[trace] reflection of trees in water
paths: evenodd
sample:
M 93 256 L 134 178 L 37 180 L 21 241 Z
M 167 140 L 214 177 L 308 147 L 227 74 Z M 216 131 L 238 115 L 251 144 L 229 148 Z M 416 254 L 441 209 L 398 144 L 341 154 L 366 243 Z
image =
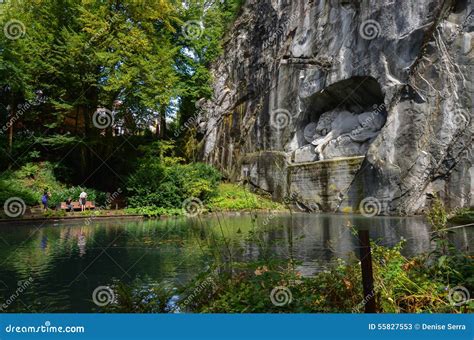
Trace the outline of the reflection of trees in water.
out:
M 256 218 L 246 215 L 220 215 L 218 220 L 213 216 L 188 219 L 177 219 L 116 223 L 107 222 L 88 226 L 78 225 L 55 226 L 40 228 L 22 226 L 2 227 L 0 234 L 8 243 L 0 248 L 0 257 L 4 262 L 0 267 L 0 276 L 5 284 L 15 286 L 17 281 L 33 276 L 35 280 L 28 292 L 34 300 L 44 295 L 54 303 L 49 311 L 58 311 L 62 307 L 81 305 L 86 311 L 89 295 L 88 288 L 110 283 L 112 278 L 119 278 L 125 274 L 106 256 L 98 257 L 105 247 L 110 256 L 125 269 L 133 268 L 128 272 L 131 278 L 141 275 L 147 275 L 158 282 L 166 281 L 184 283 L 198 274 L 214 261 L 245 261 L 263 259 L 292 259 L 303 262 L 297 269 L 307 276 L 322 269 L 335 257 L 347 258 L 348 254 L 358 249 L 357 239 L 351 232 L 350 226 L 369 228 L 371 238 L 386 246 L 393 246 L 403 237 L 408 241 L 403 253 L 408 256 L 426 251 L 430 248 L 430 229 L 421 218 L 374 217 L 370 219 L 351 215 L 320 215 L 294 213 L 290 214 L 260 215 Z M 456 231 L 453 237 L 457 245 L 473 245 L 473 229 L 464 228 Z M 79 272 L 97 259 L 85 272 L 85 276 L 79 276 Z M 4 293 L 0 283 L 0 296 Z M 77 278 L 73 285 L 67 286 Z

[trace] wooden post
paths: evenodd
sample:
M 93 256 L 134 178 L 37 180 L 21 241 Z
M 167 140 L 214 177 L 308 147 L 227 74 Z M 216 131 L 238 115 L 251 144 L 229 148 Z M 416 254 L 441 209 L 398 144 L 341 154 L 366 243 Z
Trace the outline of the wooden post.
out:
M 372 261 L 370 244 L 369 231 L 367 230 L 359 230 L 360 255 L 362 275 L 363 290 L 364 294 L 365 309 L 365 313 L 376 313 L 375 297 L 373 280 L 373 276 Z

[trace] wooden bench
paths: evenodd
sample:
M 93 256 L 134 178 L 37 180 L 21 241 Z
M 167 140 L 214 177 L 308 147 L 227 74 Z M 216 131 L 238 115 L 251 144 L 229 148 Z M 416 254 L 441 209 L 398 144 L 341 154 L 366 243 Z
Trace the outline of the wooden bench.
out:
M 95 205 L 94 202 L 90 201 L 86 201 L 85 209 L 89 210 L 94 209 L 95 209 Z M 71 202 L 71 204 L 73 208 L 73 210 L 81 210 L 81 206 L 79 202 L 75 201 L 73 202 Z M 66 203 L 67 202 L 61 202 L 60 209 L 63 210 L 67 210 L 69 209 Z

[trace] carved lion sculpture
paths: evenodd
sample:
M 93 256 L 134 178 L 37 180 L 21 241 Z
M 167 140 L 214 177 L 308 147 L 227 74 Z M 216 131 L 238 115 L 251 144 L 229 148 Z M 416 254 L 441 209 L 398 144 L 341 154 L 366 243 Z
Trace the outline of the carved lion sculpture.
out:
M 325 160 L 325 154 L 324 150 L 330 143 L 335 146 L 354 142 L 358 146 L 377 136 L 386 121 L 385 115 L 381 112 L 375 111 L 358 114 L 343 110 L 334 110 L 322 114 L 317 124 L 311 145 L 317 146 L 315 150 L 321 160 Z M 337 154 L 337 152 L 331 151 L 327 154 Z M 333 143 L 330 141 L 336 141 Z

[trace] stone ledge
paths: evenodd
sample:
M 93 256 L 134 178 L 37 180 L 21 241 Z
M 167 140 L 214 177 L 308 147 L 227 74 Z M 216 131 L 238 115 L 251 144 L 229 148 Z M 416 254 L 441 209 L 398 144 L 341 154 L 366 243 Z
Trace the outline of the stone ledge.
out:
M 289 170 L 291 170 L 291 168 L 295 168 L 303 166 L 309 166 L 318 164 L 331 163 L 343 161 L 357 161 L 363 159 L 365 159 L 365 156 L 356 156 L 352 157 L 343 157 L 326 160 L 310 162 L 296 163 L 292 163 L 288 165 Z

